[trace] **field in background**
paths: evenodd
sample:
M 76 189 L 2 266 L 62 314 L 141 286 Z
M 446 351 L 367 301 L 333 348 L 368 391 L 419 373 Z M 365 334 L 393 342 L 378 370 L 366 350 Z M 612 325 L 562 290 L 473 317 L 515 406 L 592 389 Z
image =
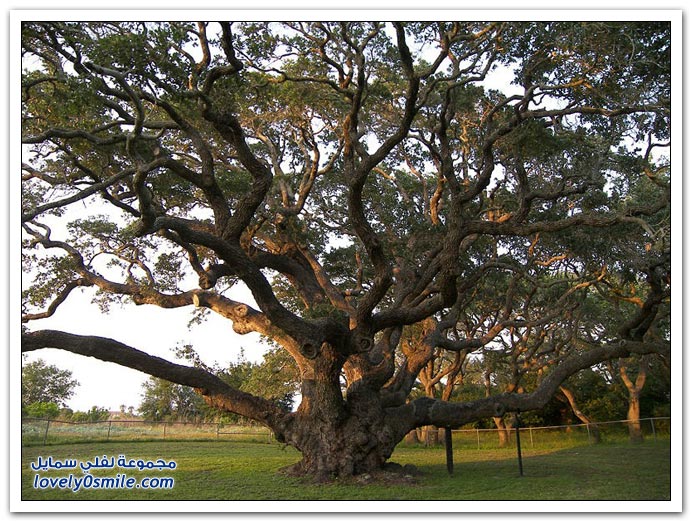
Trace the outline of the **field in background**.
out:
M 33 445 L 64 443 L 116 441 L 186 440 L 222 440 L 244 442 L 273 442 L 273 434 L 266 427 L 245 425 L 229 425 L 221 423 L 165 422 L 158 422 L 138 420 L 112 420 L 79 423 L 55 420 L 31 419 L 22 419 L 22 445 L 28 446 Z
M 459 446 L 454 451 L 454 475 L 447 474 L 444 448 L 402 445 L 397 448 L 391 460 L 403 465 L 412 464 L 421 473 L 412 478 L 416 482 L 344 480 L 325 485 L 314 484 L 280 474 L 278 470 L 297 461 L 301 457 L 297 451 L 281 445 L 222 441 L 197 441 L 107 442 L 23 447 L 22 452 L 22 500 L 415 500 L 669 500 L 671 484 L 670 441 L 660 437 L 640 444 L 619 443 L 581 444 L 559 449 L 528 447 L 523 451 L 524 477 L 519 477 L 515 448 L 473 450 Z M 67 476 L 67 470 L 32 471 L 29 465 L 39 458 L 72 459 L 86 462 L 103 455 L 132 459 L 176 461 L 176 470 L 127 471 L 129 476 L 171 476 L 176 482 L 171 490 L 89 490 L 76 493 L 52 489 L 38 490 L 33 487 L 37 472 L 41 477 Z M 117 469 L 92 471 L 103 476 L 115 476 Z

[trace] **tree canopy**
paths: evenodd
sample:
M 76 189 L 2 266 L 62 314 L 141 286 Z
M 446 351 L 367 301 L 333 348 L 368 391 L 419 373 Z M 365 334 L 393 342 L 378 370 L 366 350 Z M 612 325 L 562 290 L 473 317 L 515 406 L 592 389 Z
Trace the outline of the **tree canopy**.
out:
M 670 24 L 663 22 L 476 22 L 189 22 L 44 22 L 23 24 L 22 133 L 22 190 L 23 264 L 32 284 L 24 293 L 22 351 L 54 347 L 120 364 L 178 384 L 191 386 L 212 406 L 262 422 L 305 456 L 294 470 L 328 476 L 363 472 L 381 466 L 407 431 L 422 425 L 455 426 L 510 411 L 542 408 L 567 377 L 602 361 L 637 354 L 670 352 Z M 97 306 L 119 302 L 218 313 L 239 333 L 257 332 L 285 350 L 299 370 L 302 402 L 290 413 L 275 402 L 237 388 L 201 366 L 169 362 L 116 339 L 29 328 L 32 321 L 49 316 L 79 288 L 97 288 Z M 470 356 L 500 359 L 512 367 L 512 385 L 505 393 L 453 403 L 432 397 L 409 398 L 422 370 L 446 353 L 460 362 Z M 247 287 L 253 299 L 240 303 L 233 289 Z

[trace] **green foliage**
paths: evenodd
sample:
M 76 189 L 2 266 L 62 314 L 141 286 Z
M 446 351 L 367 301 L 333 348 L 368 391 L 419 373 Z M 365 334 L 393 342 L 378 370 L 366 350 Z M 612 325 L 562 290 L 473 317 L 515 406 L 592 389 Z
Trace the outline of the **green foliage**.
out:
M 590 369 L 578 373 L 567 381 L 567 386 L 574 394 L 580 409 L 593 421 L 624 420 L 627 415 L 627 396 L 621 385 L 616 381 L 617 377 L 609 375 L 605 369 Z
M 299 372 L 294 360 L 284 349 L 272 348 L 265 353 L 261 363 L 251 363 L 241 360 L 234 366 L 230 366 L 236 370 L 242 366 L 241 374 L 247 374 L 245 380 L 240 383 L 240 389 L 276 402 L 284 411 L 291 411 L 294 405 L 294 400 L 299 388 Z
M 165 420 L 191 420 L 199 417 L 205 408 L 203 399 L 189 387 L 176 384 L 151 376 L 143 385 L 142 399 L 138 408 L 140 415 L 148 420 L 160 421 Z
M 39 419 L 56 419 L 60 414 L 60 408 L 55 402 L 33 402 L 23 406 L 22 410 L 23 416 Z
M 48 404 L 52 403 L 58 406 L 63 406 L 68 399 L 74 394 L 75 388 L 80 384 L 72 376 L 72 371 L 64 370 L 54 365 L 50 365 L 41 359 L 36 360 L 22 365 L 21 386 L 21 403 L 25 406 L 33 404 Z
M 101 421 L 108 420 L 110 415 L 109 411 L 103 407 L 92 406 L 89 410 L 85 412 L 79 411 L 73 412 L 70 419 L 73 422 L 96 422 Z
M 42 257 L 41 262 L 42 266 L 42 270 L 36 272 L 33 281 L 33 285 L 22 292 L 22 304 L 24 308 L 31 307 L 42 307 L 54 297 L 57 289 L 61 288 L 65 281 L 70 281 L 75 279 L 75 260 L 68 256 L 61 255 L 57 256 Z
M 298 372 L 295 362 L 289 354 L 282 349 L 273 348 L 266 352 L 261 363 L 255 363 L 247 360 L 242 352 L 237 361 L 222 369 L 216 374 L 230 385 L 241 390 L 273 401 L 288 412 L 293 408 L 293 400 L 298 390 Z
M 190 345 L 178 348 L 176 354 L 195 365 L 212 372 L 232 387 L 273 401 L 288 412 L 292 409 L 294 397 L 298 390 L 298 374 L 295 362 L 283 349 L 271 349 L 265 354 L 262 363 L 255 363 L 247 360 L 242 352 L 237 361 L 224 368 L 206 366 Z M 139 413 L 148 420 L 203 420 L 229 422 L 243 422 L 237 416 L 226 413 L 221 413 L 207 405 L 201 397 L 192 388 L 172 383 L 152 376 L 143 385 L 142 399 L 138 409 Z

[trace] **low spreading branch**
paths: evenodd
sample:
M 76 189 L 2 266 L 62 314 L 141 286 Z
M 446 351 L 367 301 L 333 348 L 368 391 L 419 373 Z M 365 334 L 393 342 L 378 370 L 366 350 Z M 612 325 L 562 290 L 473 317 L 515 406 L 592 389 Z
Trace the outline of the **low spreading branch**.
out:
M 26 353 L 44 348 L 55 348 L 117 364 L 175 383 L 192 387 L 208 401 L 228 411 L 259 421 L 274 429 L 282 420 L 284 413 L 271 402 L 233 388 L 217 377 L 203 369 L 179 365 L 149 354 L 112 339 L 103 337 L 78 335 L 54 330 L 40 330 L 22 334 L 22 352 Z

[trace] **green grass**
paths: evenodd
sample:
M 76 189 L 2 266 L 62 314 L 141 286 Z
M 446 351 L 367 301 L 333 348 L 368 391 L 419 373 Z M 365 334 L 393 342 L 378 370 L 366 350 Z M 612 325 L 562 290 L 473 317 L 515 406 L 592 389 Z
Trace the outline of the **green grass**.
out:
M 444 449 L 400 445 L 390 459 L 401 464 L 414 464 L 421 473 L 415 485 L 398 483 L 358 483 L 352 480 L 318 485 L 279 474 L 277 470 L 299 460 L 298 451 L 277 445 L 236 442 L 207 442 L 171 441 L 55 445 L 44 447 L 26 447 L 22 449 L 22 500 L 437 500 L 670 500 L 670 447 L 668 441 L 660 440 L 634 445 L 625 443 L 576 446 L 565 449 L 526 449 L 523 453 L 524 477 L 519 476 L 515 449 L 477 450 L 459 449 L 454 452 L 454 474 L 450 477 L 446 470 Z M 137 478 L 173 476 L 175 484 L 171 490 L 83 490 L 76 493 L 55 489 L 38 490 L 33 487 L 35 473 L 29 465 L 40 456 L 61 460 L 70 459 L 86 462 L 103 455 L 148 460 L 175 460 L 176 470 L 95 470 L 92 474 L 115 477 L 118 472 Z M 40 477 L 82 475 L 82 470 L 39 470 Z

